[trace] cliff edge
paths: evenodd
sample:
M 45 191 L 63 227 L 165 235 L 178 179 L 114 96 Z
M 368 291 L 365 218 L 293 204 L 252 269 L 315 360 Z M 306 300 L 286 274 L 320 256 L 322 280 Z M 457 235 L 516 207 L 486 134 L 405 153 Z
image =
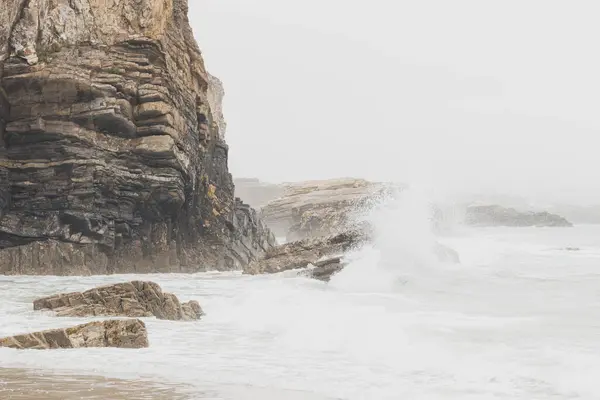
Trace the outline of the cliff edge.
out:
M 191 272 L 206 269 L 239 269 L 275 245 L 274 238 L 252 209 L 234 196 L 234 185 L 228 170 L 228 147 L 224 140 L 225 127 L 220 104 L 223 94 L 220 82 L 208 75 L 187 18 L 187 0 L 126 0 L 110 2 L 98 0 L 2 0 L 0 23 L 0 274 L 52 274 L 59 275 L 146 272 Z

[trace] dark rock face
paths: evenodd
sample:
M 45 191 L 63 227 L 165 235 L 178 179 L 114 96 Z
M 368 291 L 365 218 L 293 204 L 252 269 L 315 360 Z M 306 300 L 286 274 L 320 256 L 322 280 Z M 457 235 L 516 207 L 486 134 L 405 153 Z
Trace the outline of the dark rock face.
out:
M 514 209 L 493 205 L 487 206 L 471 206 L 467 207 L 465 221 L 467 224 L 475 226 L 496 226 L 519 227 L 535 226 L 536 227 L 571 227 L 572 225 L 568 220 L 558 215 L 545 212 L 521 212 Z
M 198 320 L 203 314 L 201 307 L 196 301 L 181 303 L 175 295 L 163 292 L 160 286 L 152 282 L 133 281 L 132 282 L 103 286 L 83 292 L 60 294 L 35 300 L 33 304 L 35 310 L 54 310 L 57 316 L 66 317 L 119 316 L 139 318 L 154 316 L 159 319 L 170 320 Z
M 99 0 L 5 0 L 0 17 L 0 274 L 85 274 L 165 272 L 241 268 L 275 244 L 273 237 L 251 208 L 234 197 L 234 185 L 228 170 L 228 148 L 218 127 L 224 128 L 219 101 L 223 94 L 218 82 L 207 73 L 187 19 L 187 0 L 124 0 L 109 7 Z
M 64 349 L 94 347 L 110 347 L 136 349 L 149 347 L 146 327 L 143 321 L 136 319 L 128 319 L 126 320 L 113 320 L 94 322 L 64 329 L 56 329 L 14 336 L 0 339 L 0 347 L 5 347 L 19 349 Z

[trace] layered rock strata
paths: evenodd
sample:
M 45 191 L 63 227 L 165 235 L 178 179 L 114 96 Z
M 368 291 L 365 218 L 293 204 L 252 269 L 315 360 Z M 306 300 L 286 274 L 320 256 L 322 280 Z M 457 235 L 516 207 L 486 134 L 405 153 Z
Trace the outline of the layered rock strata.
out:
M 223 94 L 220 82 L 207 73 L 187 18 L 187 0 L 127 0 L 111 2 L 96 0 L 3 0 L 0 16 L 0 274 L 49 274 L 56 275 L 163 272 L 241 268 L 274 245 L 274 238 L 249 206 L 234 197 L 234 186 L 228 170 L 228 147 L 223 138 L 225 126 L 220 104 Z
M 97 347 L 111 347 L 135 349 L 149 347 L 147 331 L 143 321 L 136 319 L 129 319 L 125 320 L 113 320 L 93 322 L 64 329 L 56 329 L 14 336 L 0 339 L 0 347 L 5 347 L 17 349 L 63 349 Z
M 131 317 L 150 317 L 154 316 L 159 319 L 168 320 L 199 320 L 204 313 L 197 301 L 190 301 L 182 304 L 175 295 L 163 292 L 160 286 L 153 282 L 134 281 L 130 282 L 99 287 L 83 292 L 60 294 L 35 300 L 33 304 L 35 310 L 50 310 L 55 311 L 57 316 L 64 317 L 118 316 Z
M 318 265 L 321 260 L 341 255 L 360 246 L 368 240 L 367 236 L 358 231 L 350 231 L 327 237 L 310 238 L 299 241 L 287 243 L 269 250 L 261 260 L 254 261 L 244 268 L 244 273 L 252 275 L 269 273 L 276 273 L 295 269 L 304 268 L 310 265 Z
M 345 178 L 320 181 L 311 181 L 286 184 L 282 195 L 278 198 L 269 202 L 261 210 L 261 214 L 264 220 L 278 236 L 285 236 L 288 241 L 300 240 L 307 238 L 334 235 L 350 229 L 355 229 L 362 211 L 368 210 L 378 199 L 392 191 L 401 190 L 400 186 L 371 182 L 361 179 Z
M 284 244 L 273 248 L 266 253 L 261 259 L 254 261 L 244 268 L 244 273 L 252 275 L 277 273 L 296 269 L 311 268 L 307 271 L 300 271 L 301 275 L 327 281 L 336 273 L 340 271 L 347 265 L 344 259 L 344 255 L 364 245 L 373 241 L 373 237 L 363 230 L 350 230 L 331 236 L 310 238 Z M 454 264 L 460 263 L 460 258 L 456 251 L 434 240 L 431 244 L 431 252 L 433 259 L 443 263 Z

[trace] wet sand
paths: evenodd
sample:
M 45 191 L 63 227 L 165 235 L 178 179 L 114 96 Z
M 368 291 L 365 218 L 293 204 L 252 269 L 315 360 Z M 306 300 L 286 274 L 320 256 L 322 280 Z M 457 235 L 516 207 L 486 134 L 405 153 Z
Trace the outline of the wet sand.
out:
M 13 369 L 0 369 L 0 399 L 5 400 L 189 400 L 193 398 L 189 393 L 185 394 L 182 390 L 150 382 L 118 380 L 94 376 L 71 376 L 50 374 L 44 372 Z

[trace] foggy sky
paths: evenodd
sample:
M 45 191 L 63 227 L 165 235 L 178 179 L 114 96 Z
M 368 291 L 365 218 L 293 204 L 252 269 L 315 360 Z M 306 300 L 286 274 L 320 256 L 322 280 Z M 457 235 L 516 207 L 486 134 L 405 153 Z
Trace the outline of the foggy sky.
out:
M 600 27 L 596 20 L 600 10 L 596 1 L 520 0 L 487 1 L 477 0 L 362 0 L 190 0 L 190 18 L 209 71 L 223 80 L 226 92 L 224 111 L 228 124 L 227 140 L 230 146 L 230 169 L 236 177 L 257 177 L 270 182 L 349 176 L 371 179 L 416 182 L 445 190 L 478 190 L 504 192 L 554 200 L 600 202 L 599 114 L 600 108 L 600 54 L 597 49 Z

